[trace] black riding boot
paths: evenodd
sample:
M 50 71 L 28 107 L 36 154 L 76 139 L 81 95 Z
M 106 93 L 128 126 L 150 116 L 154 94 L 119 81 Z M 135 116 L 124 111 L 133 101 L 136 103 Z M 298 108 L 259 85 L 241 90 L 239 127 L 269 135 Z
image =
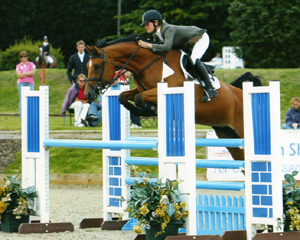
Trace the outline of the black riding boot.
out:
M 212 100 L 210 99 L 219 95 L 218 94 L 216 90 L 213 86 L 209 78 L 209 75 L 205 67 L 202 62 L 198 59 L 197 59 L 195 64 L 195 68 L 198 75 L 203 82 L 204 80 L 204 82 L 206 86 L 206 96 L 205 96 L 200 100 L 204 102 Z

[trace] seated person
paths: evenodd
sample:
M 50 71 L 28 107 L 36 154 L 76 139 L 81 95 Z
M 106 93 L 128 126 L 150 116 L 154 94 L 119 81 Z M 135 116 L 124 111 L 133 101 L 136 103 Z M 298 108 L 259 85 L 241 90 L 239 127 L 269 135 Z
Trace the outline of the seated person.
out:
M 64 116 L 68 108 L 73 109 L 74 109 L 75 121 L 74 126 L 78 127 L 82 127 L 85 126 L 82 122 L 82 120 L 85 120 L 88 110 L 90 106 L 87 99 L 84 94 L 85 84 L 86 80 L 86 76 L 83 74 L 79 74 L 77 78 L 77 83 L 71 86 L 67 91 L 64 101 L 62 105 L 62 110 L 61 112 Z
M 293 106 L 287 111 L 285 121 L 287 122 L 281 127 L 284 129 L 300 129 L 300 108 L 299 110 L 300 105 L 300 101 L 298 97 L 293 97 L 290 102 Z
M 86 126 L 95 127 L 102 122 L 102 97 L 100 94 L 99 99 L 99 103 L 94 101 L 90 105 L 90 107 L 87 114 L 86 120 L 82 120 L 82 123 Z

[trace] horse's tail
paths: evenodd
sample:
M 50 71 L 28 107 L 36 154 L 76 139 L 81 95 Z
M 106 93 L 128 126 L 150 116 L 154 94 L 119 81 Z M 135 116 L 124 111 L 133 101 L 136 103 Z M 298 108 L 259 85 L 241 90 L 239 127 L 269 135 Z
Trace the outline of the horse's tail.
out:
M 263 77 L 259 76 L 255 76 L 250 72 L 246 72 L 246 73 L 242 75 L 231 83 L 230 83 L 231 85 L 236 87 L 242 89 L 243 82 L 248 81 L 253 82 L 253 85 L 256 86 L 260 86 L 264 85 L 261 83 L 266 81 L 265 80 Z

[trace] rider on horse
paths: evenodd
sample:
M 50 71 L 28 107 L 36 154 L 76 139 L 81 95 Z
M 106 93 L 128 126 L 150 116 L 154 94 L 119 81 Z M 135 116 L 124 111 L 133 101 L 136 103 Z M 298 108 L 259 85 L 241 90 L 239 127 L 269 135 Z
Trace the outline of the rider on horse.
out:
M 194 26 L 180 26 L 168 24 L 165 20 L 163 20 L 162 16 L 158 11 L 154 10 L 150 10 L 145 12 L 143 16 L 141 25 L 145 24 L 145 28 L 148 33 L 152 33 L 153 35 L 154 44 L 149 43 L 141 40 L 137 43 L 142 47 L 152 49 L 153 52 L 166 52 L 172 49 L 183 50 L 188 53 L 189 53 L 195 67 L 197 73 L 201 80 L 205 83 L 206 87 L 206 91 L 207 95 L 202 98 L 201 101 L 210 101 L 214 97 L 218 95 L 210 80 L 210 77 L 208 73 L 206 68 L 200 60 L 203 55 L 207 49 L 209 44 L 209 37 L 205 30 Z

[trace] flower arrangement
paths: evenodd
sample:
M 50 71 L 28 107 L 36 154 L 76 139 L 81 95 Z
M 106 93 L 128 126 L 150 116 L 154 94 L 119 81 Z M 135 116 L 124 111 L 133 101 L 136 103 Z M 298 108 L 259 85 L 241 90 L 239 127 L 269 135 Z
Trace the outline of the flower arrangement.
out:
M 34 186 L 29 187 L 25 189 L 21 189 L 21 177 L 17 176 L 12 176 L 14 177 L 7 176 L 7 179 L 3 179 L 6 181 L 4 187 L 0 187 L 0 220 L 1 218 L 1 214 L 2 214 L 7 211 L 12 211 L 12 214 L 16 215 L 16 219 L 20 219 L 20 215 L 29 215 L 30 213 L 30 209 L 32 209 L 34 205 L 34 198 L 37 197 L 37 194 Z
M 156 223 L 161 225 L 161 230 L 156 234 L 158 235 L 164 233 L 168 224 L 173 221 L 183 220 L 189 215 L 189 211 L 184 211 L 186 204 L 185 202 L 181 202 L 179 198 L 181 195 L 178 188 L 179 181 L 167 179 L 164 184 L 161 179 L 157 179 L 157 182 L 151 182 L 149 177 L 157 177 L 153 173 L 148 175 L 149 172 L 140 172 L 140 178 L 134 181 L 134 184 L 130 193 L 130 199 L 126 200 L 122 197 L 121 201 L 126 201 L 128 205 L 125 211 L 129 213 L 129 218 L 135 218 L 138 220 L 138 224 L 133 228 L 136 233 L 142 233 L 143 228 L 149 229 L 152 224 Z
M 284 177 L 287 182 L 288 183 L 283 185 L 283 203 L 284 215 L 283 222 L 285 225 L 284 231 L 300 231 L 300 187 L 296 188 L 296 179 L 294 178 L 298 173 L 298 171 L 293 171 L 292 174 L 285 174 Z

